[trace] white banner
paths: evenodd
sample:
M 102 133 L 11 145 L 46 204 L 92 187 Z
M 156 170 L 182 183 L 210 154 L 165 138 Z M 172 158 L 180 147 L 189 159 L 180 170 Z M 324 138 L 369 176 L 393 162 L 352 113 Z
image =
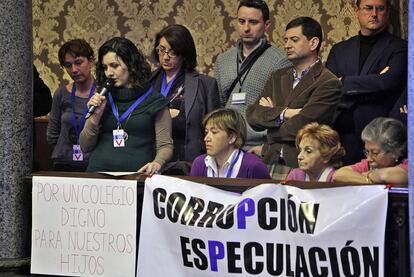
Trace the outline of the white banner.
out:
M 383 276 L 384 240 L 388 194 L 384 186 L 359 186 L 323 189 L 302 190 L 295 187 L 271 184 L 265 184 L 249 189 L 242 194 L 223 191 L 212 187 L 176 178 L 156 175 L 146 179 L 138 255 L 137 277 L 228 276 Z
M 136 237 L 137 181 L 131 180 L 121 180 L 49 177 L 34 176 L 32 194 L 32 236 L 31 273 L 56 275 L 77 276 L 96 276 L 109 277 L 124 276 L 131 277 L 135 276 L 136 248 Z

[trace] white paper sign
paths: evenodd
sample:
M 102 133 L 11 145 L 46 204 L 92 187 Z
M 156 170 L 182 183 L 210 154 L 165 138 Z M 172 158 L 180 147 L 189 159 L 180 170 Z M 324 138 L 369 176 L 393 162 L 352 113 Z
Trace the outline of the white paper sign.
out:
M 32 194 L 32 236 L 31 273 L 56 275 L 77 276 L 94 276 L 111 277 L 122 276 L 133 277 L 135 273 L 136 249 L 136 236 L 137 182 L 133 180 L 121 180 L 49 177 L 34 176 Z
M 388 194 L 384 186 L 360 186 L 325 189 L 302 190 L 295 187 L 271 184 L 264 184 L 248 190 L 242 194 L 223 191 L 212 187 L 176 178 L 156 175 L 146 180 L 138 256 L 137 277 L 230 276 L 383 276 L 384 240 Z

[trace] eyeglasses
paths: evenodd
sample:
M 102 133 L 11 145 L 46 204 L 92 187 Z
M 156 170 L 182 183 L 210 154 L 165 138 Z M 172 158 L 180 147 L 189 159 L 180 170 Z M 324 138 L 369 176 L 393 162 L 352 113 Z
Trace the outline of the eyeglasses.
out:
M 364 149 L 363 152 L 366 157 L 370 156 L 372 159 L 376 159 L 385 152 L 381 151 L 375 151 Z
M 386 6 L 382 5 L 376 6 L 370 5 L 366 5 L 361 8 L 364 13 L 370 13 L 375 10 L 375 11 L 379 13 L 383 13 L 386 9 Z
M 171 58 L 176 58 L 178 55 L 174 52 L 175 51 L 171 49 L 167 51 L 165 48 L 159 45 L 155 48 L 158 54 L 158 55 L 163 56 L 165 54 L 166 54 Z

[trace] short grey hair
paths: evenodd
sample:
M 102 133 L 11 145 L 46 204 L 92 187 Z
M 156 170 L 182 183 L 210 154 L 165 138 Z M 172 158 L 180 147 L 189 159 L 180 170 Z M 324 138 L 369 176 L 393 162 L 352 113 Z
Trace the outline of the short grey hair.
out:
M 406 157 L 407 151 L 407 136 L 406 129 L 402 123 L 402 122 L 392 118 L 378 117 L 371 121 L 363 130 L 361 134 L 361 139 L 366 142 L 366 141 L 370 141 L 379 143 L 382 147 L 385 152 L 397 154 L 399 159 Z

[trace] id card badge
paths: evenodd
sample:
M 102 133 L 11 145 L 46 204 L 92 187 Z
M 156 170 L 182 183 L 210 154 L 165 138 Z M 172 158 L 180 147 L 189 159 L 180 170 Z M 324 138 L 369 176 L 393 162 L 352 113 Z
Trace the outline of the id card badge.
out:
M 239 93 L 233 93 L 232 96 L 232 104 L 245 104 L 246 102 L 246 93 L 241 92 Z
M 114 130 L 113 131 L 113 146 L 117 148 L 118 147 L 125 147 L 125 137 L 124 130 L 122 129 L 116 129 Z
M 83 153 L 80 147 L 80 145 L 73 145 L 73 161 L 83 161 Z

